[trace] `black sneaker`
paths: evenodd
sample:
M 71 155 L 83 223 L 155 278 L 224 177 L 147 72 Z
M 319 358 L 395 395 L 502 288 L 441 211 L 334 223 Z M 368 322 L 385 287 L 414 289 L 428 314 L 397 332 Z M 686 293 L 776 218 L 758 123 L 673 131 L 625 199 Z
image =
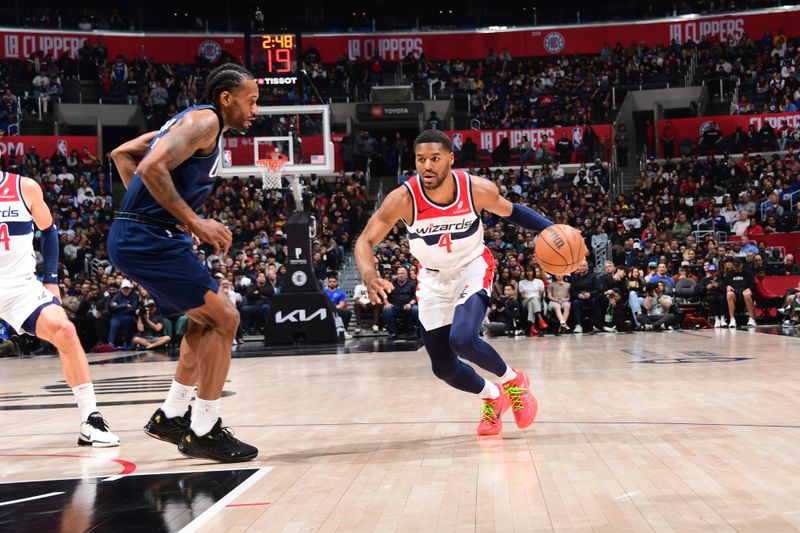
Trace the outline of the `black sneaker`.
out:
M 230 428 L 222 427 L 221 417 L 217 422 L 208 434 L 198 437 L 189 427 L 181 439 L 178 448 L 179 452 L 189 457 L 208 459 L 220 462 L 227 463 L 250 461 L 258 455 L 258 449 L 235 438 Z
M 153 414 L 144 428 L 145 433 L 154 438 L 177 445 L 179 444 L 182 436 L 189 427 L 191 419 L 191 405 L 184 415 L 171 418 L 167 418 L 161 407 Z

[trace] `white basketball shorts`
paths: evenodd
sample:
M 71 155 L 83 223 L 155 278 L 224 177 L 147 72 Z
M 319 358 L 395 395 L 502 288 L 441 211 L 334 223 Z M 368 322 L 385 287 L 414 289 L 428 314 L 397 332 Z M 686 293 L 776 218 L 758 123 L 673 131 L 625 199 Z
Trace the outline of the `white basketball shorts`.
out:
M 36 310 L 39 306 L 52 302 L 54 296 L 33 274 L 31 276 L 25 278 L 5 279 L 0 279 L 0 318 L 9 324 L 19 334 L 24 333 L 22 325 Z
M 481 291 L 490 297 L 495 269 L 495 263 L 491 252 L 487 247 L 481 256 L 473 260 L 464 268 L 441 270 L 437 271 L 421 268 L 417 278 L 417 295 L 419 320 L 423 327 L 428 331 L 452 324 L 455 306 L 463 303 L 472 295 Z

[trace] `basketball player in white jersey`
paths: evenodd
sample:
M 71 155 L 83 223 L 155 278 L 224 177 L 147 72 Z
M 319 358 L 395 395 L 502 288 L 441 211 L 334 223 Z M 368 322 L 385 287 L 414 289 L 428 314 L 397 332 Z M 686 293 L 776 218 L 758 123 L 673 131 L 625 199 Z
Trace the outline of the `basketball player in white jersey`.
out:
M 478 335 L 488 307 L 495 267 L 493 256 L 483 243 L 483 227 L 480 217 L 481 210 L 485 209 L 527 229 L 540 231 L 553 223 L 526 206 L 511 203 L 500 195 L 496 186 L 490 181 L 451 169 L 454 159 L 450 137 L 438 130 L 426 130 L 415 139 L 416 175 L 389 194 L 367 224 L 355 247 L 356 260 L 373 302 L 381 303 L 392 289 L 392 284 L 381 278 L 375 268 L 373 250 L 400 219 L 407 225 L 410 251 L 420 262 L 417 295 L 423 341 L 430 357 L 434 374 L 455 388 L 480 395 L 483 400 L 482 416 L 477 431 L 479 435 L 497 435 L 502 429 L 501 414 L 511 406 L 518 427 L 525 428 L 533 422 L 537 411 L 537 402 L 530 390 L 529 380 L 524 372 L 510 368 L 495 350 Z M 496 375 L 496 384 L 485 379 L 458 358 L 463 358 Z
M 60 304 L 57 272 L 59 251 L 58 236 L 51 214 L 43 199 L 42 190 L 34 180 L 4 172 L 0 176 L 0 318 L 10 324 L 17 332 L 35 335 L 53 344 L 59 352 L 63 373 L 77 401 L 82 420 L 78 437 L 78 444 L 99 447 L 119 446 L 119 438 L 109 431 L 107 423 L 98 411 L 87 359 L 75 329 Z M 35 276 L 36 261 L 33 246 L 34 224 L 41 232 L 41 252 L 44 259 L 45 275 L 43 284 Z

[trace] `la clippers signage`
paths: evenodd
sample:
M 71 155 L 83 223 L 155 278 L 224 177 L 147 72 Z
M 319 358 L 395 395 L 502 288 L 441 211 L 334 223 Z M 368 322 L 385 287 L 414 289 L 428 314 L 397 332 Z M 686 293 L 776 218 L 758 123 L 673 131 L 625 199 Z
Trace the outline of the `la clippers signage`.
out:
M 585 128 L 577 125 L 577 127 L 559 127 L 528 129 L 494 130 L 456 130 L 444 131 L 453 141 L 454 150 L 459 151 L 468 138 L 477 145 L 478 150 L 493 151 L 504 139 L 508 139 L 510 148 L 515 150 L 525 136 L 535 151 L 546 137 L 553 146 L 565 134 L 576 149 L 583 144 L 583 140 Z M 611 138 L 611 125 L 593 125 L 592 128 L 598 138 L 598 142 L 606 148 L 606 156 L 610 156 Z
M 728 137 L 734 133 L 737 126 L 741 126 L 742 130 L 746 132 L 751 125 L 758 131 L 767 122 L 777 131 L 784 123 L 792 129 L 800 129 L 800 113 L 780 113 L 778 114 L 746 115 L 725 115 L 666 120 L 660 120 L 657 126 L 660 139 L 666 127 L 667 122 L 671 122 L 675 137 L 675 153 L 677 153 L 681 140 L 689 139 L 696 143 L 702 134 L 716 123 L 724 137 Z M 659 153 L 663 158 L 663 145 Z
M 674 38 L 678 43 L 715 38 L 724 41 L 729 36 L 739 39 L 746 32 L 752 39 L 759 39 L 767 30 L 775 34 L 780 27 L 789 31 L 800 23 L 800 8 L 787 7 L 704 17 L 698 16 L 686 16 L 642 22 L 574 25 L 558 27 L 530 27 L 526 29 L 504 30 L 482 29 L 472 31 L 409 33 L 303 35 L 303 44 L 317 49 L 325 62 L 332 62 L 345 53 L 351 60 L 361 57 L 368 59 L 377 56 L 386 61 L 400 61 L 410 53 L 416 56 L 423 54 L 429 59 L 438 61 L 458 58 L 473 60 L 485 58 L 489 47 L 499 54 L 505 47 L 513 57 L 542 56 L 568 54 L 597 54 L 607 43 L 613 47 L 619 41 L 626 47 L 633 43 L 644 42 L 653 47 L 657 42 L 667 46 Z
M 396 103 L 374 104 L 357 104 L 356 109 L 356 115 L 359 120 L 417 120 L 419 115 L 424 111 L 422 103 Z
M 76 60 L 78 53 L 86 40 L 92 47 L 101 39 L 108 49 L 108 57 L 113 58 L 120 53 L 130 59 L 136 56 L 151 58 L 160 63 L 193 63 L 196 57 L 200 56 L 212 62 L 218 61 L 224 49 L 235 58 L 244 57 L 244 37 L 240 35 L 224 34 L 166 34 L 82 32 L 78 31 L 66 32 L 60 31 L 38 30 L 0 29 L 0 60 L 24 60 L 39 52 L 58 58 L 64 54 Z

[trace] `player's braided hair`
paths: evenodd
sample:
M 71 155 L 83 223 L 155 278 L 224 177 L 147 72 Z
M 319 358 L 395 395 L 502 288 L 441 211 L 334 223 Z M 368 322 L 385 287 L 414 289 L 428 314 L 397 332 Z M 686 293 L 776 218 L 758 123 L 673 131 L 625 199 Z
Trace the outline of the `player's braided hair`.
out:
M 450 152 L 452 152 L 452 143 L 448 135 L 440 130 L 432 129 L 428 129 L 419 134 L 414 141 L 414 145 L 426 143 L 440 143 Z
M 254 79 L 253 75 L 244 67 L 233 63 L 225 63 L 216 68 L 208 74 L 202 101 L 206 103 L 215 105 L 219 105 L 219 98 L 223 91 L 227 91 L 231 92 L 245 81 L 250 79 Z

